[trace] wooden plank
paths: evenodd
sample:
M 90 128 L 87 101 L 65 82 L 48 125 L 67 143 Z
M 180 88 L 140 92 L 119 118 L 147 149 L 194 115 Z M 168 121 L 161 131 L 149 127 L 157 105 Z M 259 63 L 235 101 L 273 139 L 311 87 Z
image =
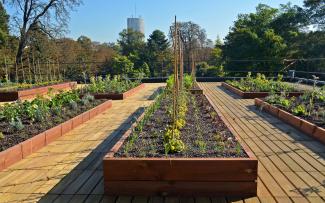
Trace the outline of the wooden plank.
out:
M 147 203 L 149 199 L 149 197 L 141 196 L 136 196 L 134 197 L 133 198 L 132 203 Z
M 223 182 L 230 181 L 252 181 L 256 180 L 257 166 L 257 161 L 252 159 L 244 158 L 231 158 L 227 159 L 219 158 L 187 158 L 189 159 L 181 158 L 170 159 L 168 158 L 129 158 L 131 159 L 123 158 L 105 158 L 103 163 L 104 167 L 104 177 L 105 181 L 123 181 L 125 180 L 130 181 L 132 180 L 165 181 L 219 181 Z M 200 170 L 200 174 L 196 172 Z
M 236 111 L 236 112 L 238 116 L 238 111 Z M 287 187 L 288 185 L 288 184 L 286 185 Z M 268 152 L 270 152 L 269 150 Z M 282 180 L 284 180 L 283 178 Z M 289 184 L 289 185 L 290 185 L 291 184 Z
M 101 203 L 115 203 L 118 198 L 119 197 L 114 196 L 110 196 L 104 195 L 102 201 L 101 199 Z
M 25 159 L 9 168 L 7 171 L 0 172 L 0 192 L 11 192 L 6 194 L 1 195 L 1 199 L 18 200 L 13 202 L 20 202 L 19 200 L 30 198 L 35 201 L 39 200 L 45 193 L 47 198 L 52 197 L 57 198 L 61 194 L 60 199 L 64 200 L 69 199 L 70 195 L 64 196 L 61 195 L 65 191 L 69 191 L 74 194 L 79 191 L 83 193 L 96 193 L 99 195 L 103 195 L 103 182 L 95 183 L 99 176 L 90 175 L 87 179 L 84 170 L 94 171 L 100 164 L 100 152 L 108 150 L 115 137 L 121 129 L 121 125 L 128 120 L 131 114 L 144 105 L 148 105 L 153 101 L 146 101 L 149 96 L 159 87 L 163 84 L 147 84 L 144 90 L 121 102 L 115 100 L 112 109 L 108 110 L 70 132 L 65 136 L 61 137 L 56 141 L 45 147 L 38 152 L 31 155 Z M 98 154 L 87 159 L 88 155 L 94 150 L 98 150 Z M 106 145 L 99 145 L 104 141 Z M 91 164 L 97 162 L 96 166 Z M 90 177 L 95 177 L 95 179 L 90 179 Z M 92 185 L 96 188 L 91 189 Z M 90 174 L 95 174 L 91 171 Z
M 214 203 L 226 203 L 227 201 L 225 197 L 213 197 L 212 199 L 211 197 L 211 202 Z
M 195 199 L 195 203 L 211 203 L 211 199 L 207 197 L 196 197 Z
M 125 195 L 141 195 L 145 194 L 150 195 L 162 195 L 166 196 L 181 195 L 200 195 L 204 196 L 215 195 L 256 195 L 256 182 L 192 182 L 188 181 L 184 182 L 180 181 L 173 182 L 169 181 L 110 181 L 105 183 L 105 194 L 118 195 L 122 194 Z M 139 187 L 142 190 L 138 190 Z
M 180 197 L 180 203 L 195 203 L 196 202 L 197 203 L 197 201 L 195 201 L 195 198 L 191 197 Z
M 117 200 L 116 198 L 116 203 L 131 203 L 132 201 L 132 196 L 118 196 Z
M 164 198 L 160 196 L 153 196 L 149 198 L 148 203 L 164 203 Z
M 85 201 L 85 203 L 98 203 L 102 201 L 103 197 L 103 195 L 91 195 L 93 194 L 89 195 Z
M 300 169 L 298 165 L 294 162 L 292 162 L 290 163 L 291 167 L 297 168 L 295 169 L 298 170 Z M 290 160 L 291 162 L 291 159 L 288 159 L 288 158 L 285 154 L 282 158 L 286 159 L 286 160 Z M 266 150 L 264 148 L 264 152 L 265 151 L 269 149 L 267 147 Z M 273 150 L 274 146 L 274 144 L 272 148 Z M 236 113 L 238 114 L 238 110 Z M 248 122 L 243 122 L 246 123 Z M 262 143 L 261 141 L 260 143 Z M 270 151 L 266 151 L 268 152 Z

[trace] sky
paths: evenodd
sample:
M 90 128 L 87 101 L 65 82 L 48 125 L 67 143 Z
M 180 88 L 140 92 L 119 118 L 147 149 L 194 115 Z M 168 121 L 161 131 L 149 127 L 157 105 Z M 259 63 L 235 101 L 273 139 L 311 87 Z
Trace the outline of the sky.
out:
M 84 35 L 92 39 L 92 41 L 105 42 L 116 42 L 119 36 L 119 32 L 126 28 L 127 24 L 127 17 L 140 16 L 144 19 L 145 27 L 145 34 L 146 38 L 156 29 L 162 30 L 163 32 L 168 33 L 169 27 L 172 23 L 176 14 L 178 21 L 191 21 L 198 24 L 206 30 L 208 38 L 214 41 L 219 35 L 222 39 L 227 35 L 229 28 L 237 18 L 238 14 L 254 12 L 256 7 L 260 2 L 275 7 L 279 7 L 279 5 L 289 2 L 288 0 L 83 0 L 83 4 L 70 14 L 69 29 L 70 31 L 67 36 L 76 40 L 79 36 Z M 304 0 L 290 0 L 292 4 L 302 6 Z

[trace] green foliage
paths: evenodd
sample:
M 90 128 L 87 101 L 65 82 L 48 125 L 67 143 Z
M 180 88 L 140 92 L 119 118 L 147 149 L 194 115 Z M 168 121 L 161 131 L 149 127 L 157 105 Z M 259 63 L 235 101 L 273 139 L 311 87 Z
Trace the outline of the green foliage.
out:
M 174 75 L 170 75 L 167 80 L 166 83 L 167 83 L 166 87 L 169 91 L 170 90 L 173 88 L 174 82 Z
M 94 97 L 90 95 L 85 95 L 81 100 L 78 91 L 68 91 L 66 92 L 62 92 L 58 94 L 51 96 L 51 98 L 47 98 L 39 96 L 31 101 L 27 101 L 27 100 L 23 102 L 19 101 L 14 103 L 6 104 L 0 107 L 0 121 L 8 123 L 8 128 L 16 131 L 20 131 L 24 128 L 26 123 L 31 124 L 38 122 L 44 122 L 48 119 L 52 119 L 54 116 L 56 120 L 61 120 L 62 112 L 69 108 L 69 109 L 78 110 L 78 106 L 87 105 L 92 102 L 94 102 Z
M 288 111 L 293 113 L 294 115 L 301 116 L 305 117 L 306 116 L 313 119 L 320 120 L 319 122 L 323 122 L 325 125 L 325 120 L 321 121 L 321 119 L 325 119 L 323 117 L 325 110 L 325 104 L 324 100 L 325 90 L 320 88 L 314 88 L 315 89 L 307 91 L 302 95 L 299 97 L 295 97 L 287 98 L 285 94 L 279 95 L 273 94 L 267 97 L 266 96 L 266 101 L 271 104 L 282 107 Z
M 0 2 L 0 46 L 5 44 L 5 41 L 8 39 L 9 31 L 8 27 L 9 17 L 6 12 L 2 4 L 2 2 Z
M 118 41 L 119 44 L 121 48 L 121 52 L 124 56 L 128 56 L 131 54 L 136 54 L 134 55 L 140 54 L 143 49 L 145 45 L 144 36 L 142 33 L 135 31 L 131 29 L 128 30 L 124 29 L 123 31 L 119 33 L 120 37 Z
M 296 91 L 293 85 L 290 85 L 281 81 L 283 77 L 281 76 L 283 75 L 279 75 L 278 80 L 274 81 L 273 79 L 268 80 L 265 75 L 258 73 L 256 77 L 255 78 L 251 77 L 251 73 L 247 73 L 249 74 L 243 80 L 243 78 L 239 81 L 225 81 L 229 84 L 245 92 L 289 92 Z
M 91 83 L 85 87 L 82 91 L 84 92 L 93 94 L 94 93 L 123 93 L 139 85 L 141 81 L 135 81 L 133 82 L 129 80 L 118 75 L 116 75 L 111 79 L 110 75 L 107 75 L 105 79 L 104 80 L 101 76 L 97 77 L 91 77 L 90 81 Z
M 194 81 L 192 76 L 191 75 L 185 74 L 184 77 L 183 82 L 185 89 L 189 89 L 192 88 Z
M 165 68 L 165 67 L 169 62 L 167 61 L 171 61 L 171 55 L 169 49 L 169 44 L 168 40 L 163 32 L 159 30 L 155 30 L 149 37 L 148 41 L 146 46 L 145 57 L 150 68 L 150 77 L 159 76 L 163 70 L 160 69 Z M 148 73 L 147 76 L 149 76 Z
M 113 56 L 112 62 L 112 66 L 113 70 L 112 74 L 115 75 L 127 75 L 133 72 L 134 67 L 134 63 L 127 58 L 129 57 L 118 55 L 114 57 Z
M 1 131 L 0 133 L 0 140 L 3 140 L 5 137 L 3 133 Z
M 196 76 L 201 77 L 221 77 L 225 75 L 223 65 L 211 66 L 206 62 L 201 62 L 196 65 L 196 71 L 197 69 Z
M 207 146 L 206 142 L 205 142 L 202 140 L 197 140 L 196 139 L 195 144 L 203 154 L 204 153 L 206 152 L 206 148 Z
M 17 131 L 19 131 L 23 129 L 24 129 L 25 126 L 23 124 L 20 118 L 16 118 L 16 120 L 13 120 L 9 123 L 12 128 Z
M 299 105 L 295 107 L 292 109 L 292 111 L 294 114 L 299 116 L 300 115 L 306 115 L 307 113 L 306 107 L 303 105 Z

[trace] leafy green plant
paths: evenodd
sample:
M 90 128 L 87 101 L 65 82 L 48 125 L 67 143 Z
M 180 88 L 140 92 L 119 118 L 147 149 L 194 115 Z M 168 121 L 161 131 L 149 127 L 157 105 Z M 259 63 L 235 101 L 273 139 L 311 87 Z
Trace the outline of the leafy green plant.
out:
M 299 116 L 300 115 L 306 115 L 307 113 L 306 107 L 303 105 L 299 105 L 295 107 L 292 109 L 292 111 L 294 114 Z
M 171 90 L 174 84 L 174 75 L 170 75 L 167 80 L 166 83 L 167 83 L 166 88 L 169 90 Z
M 202 140 L 197 140 L 196 139 L 195 144 L 203 154 L 204 153 L 206 152 L 206 148 L 207 146 L 206 142 L 205 142 Z
M 4 139 L 5 137 L 3 133 L 1 131 L 0 133 L 0 140 Z
M 192 76 L 191 75 L 185 74 L 184 77 L 183 82 L 185 89 L 189 89 L 192 88 L 193 84 L 194 81 Z
M 15 118 L 17 119 L 13 120 L 9 123 L 11 127 L 12 126 L 16 131 L 19 131 L 23 129 L 24 129 L 25 126 L 23 124 L 20 118 Z
M 126 78 L 116 75 L 112 78 L 108 74 L 104 80 L 101 76 L 97 77 L 91 77 L 90 80 L 90 84 L 86 86 L 83 90 L 80 90 L 83 92 L 95 94 L 93 93 L 122 93 L 127 91 L 139 85 L 141 81 L 135 81 L 133 82 Z
M 286 83 L 282 82 L 284 76 L 279 74 L 277 80 L 275 81 L 272 79 L 267 79 L 265 75 L 259 73 L 258 72 L 256 77 L 254 79 L 251 75 L 249 72 L 245 79 L 244 77 L 239 81 L 225 81 L 229 84 L 245 92 L 283 92 L 296 91 L 293 85 L 290 85 Z
M 75 101 L 70 101 L 69 103 L 69 107 L 73 110 L 77 110 L 78 108 L 78 103 Z

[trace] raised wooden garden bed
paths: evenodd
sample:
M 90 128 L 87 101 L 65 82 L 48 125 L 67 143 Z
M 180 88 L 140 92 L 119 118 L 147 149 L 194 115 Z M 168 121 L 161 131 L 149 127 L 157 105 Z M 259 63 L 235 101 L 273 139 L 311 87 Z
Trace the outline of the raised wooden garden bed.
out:
M 192 88 L 188 90 L 193 94 L 203 94 L 203 90 L 199 87 L 198 83 L 195 81 L 193 84 Z
M 222 82 L 222 86 L 228 90 L 240 96 L 241 98 L 246 99 L 263 98 L 267 97 L 271 93 L 267 92 L 245 92 L 237 88 L 232 86 L 232 85 L 227 84 L 226 82 Z M 291 92 L 287 93 L 289 97 L 295 96 L 296 97 L 297 97 L 303 94 L 302 92 Z M 276 93 L 279 94 L 281 93 Z
M 49 144 L 60 137 L 87 121 L 98 115 L 112 106 L 112 102 L 113 101 L 109 100 L 69 120 L 65 121 L 65 122 L 35 136 L 23 142 L 5 150 L 5 151 L 0 152 L 0 171 L 25 158 L 32 153 L 37 151 L 43 147 Z
M 120 149 L 126 141 L 137 124 L 134 124 L 121 138 L 104 158 L 103 161 L 105 193 L 109 195 L 161 195 L 165 196 L 174 195 L 188 196 L 197 195 L 203 195 L 224 196 L 228 195 L 251 196 L 255 196 L 257 191 L 257 173 L 258 161 L 251 151 L 241 143 L 243 149 L 247 156 L 243 158 L 209 158 L 163 157 L 148 158 L 128 157 L 116 157 L 115 155 Z M 138 121 L 142 119 L 143 115 L 139 117 Z M 219 115 L 221 114 L 215 109 Z
M 38 95 L 43 95 L 48 93 L 49 89 L 58 90 L 70 90 L 75 87 L 76 87 L 77 83 L 78 82 L 67 82 L 63 83 L 52 85 L 41 87 L 37 87 L 29 89 L 13 91 L 4 92 L 0 92 L 0 102 L 4 102 L 15 101 L 19 99 L 24 100 L 33 98 L 37 96 Z
M 145 83 L 144 85 L 143 83 L 138 86 L 134 88 L 129 90 L 126 92 L 119 94 L 102 93 L 93 94 L 93 95 L 95 98 L 96 99 L 107 99 L 118 100 L 122 100 L 127 98 L 133 95 L 145 87 Z
M 286 123 L 292 125 L 292 126 L 308 135 L 313 137 L 325 144 L 325 129 L 292 114 L 277 107 L 266 102 L 261 99 L 256 98 L 255 101 L 255 105 L 260 108 L 264 111 L 269 113 L 285 122 Z

